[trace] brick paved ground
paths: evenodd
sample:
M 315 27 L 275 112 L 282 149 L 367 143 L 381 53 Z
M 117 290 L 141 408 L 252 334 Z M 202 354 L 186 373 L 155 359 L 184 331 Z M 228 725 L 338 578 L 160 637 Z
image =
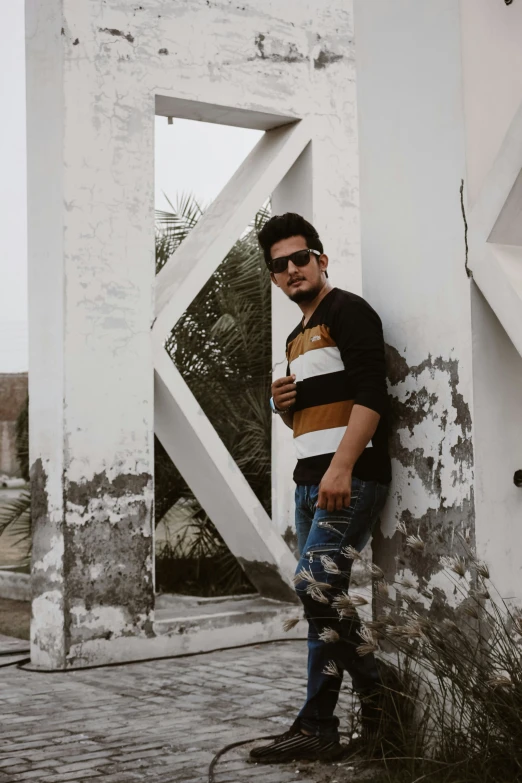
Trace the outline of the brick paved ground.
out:
M 290 723 L 305 694 L 306 642 L 275 643 L 182 658 L 59 674 L 32 673 L 11 668 L 0 669 L 0 783 L 15 781 L 37 781 L 41 783 L 100 780 L 106 783 L 130 783 L 141 780 L 150 783 L 205 783 L 210 759 L 223 745 L 243 739 L 283 731 Z M 218 763 L 216 783 L 343 783 L 354 779 L 351 765 L 323 765 L 306 764 L 272 767 L 246 763 L 248 746 L 229 753 Z M 347 689 L 341 695 L 339 713 L 346 728 L 351 701 Z

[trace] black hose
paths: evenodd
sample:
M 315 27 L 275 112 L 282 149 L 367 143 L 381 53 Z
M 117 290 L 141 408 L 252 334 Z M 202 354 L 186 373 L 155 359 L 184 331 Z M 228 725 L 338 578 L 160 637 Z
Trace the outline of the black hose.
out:
M 277 739 L 278 735 L 271 735 L 269 736 L 257 737 L 228 744 L 216 753 L 209 766 L 208 777 L 208 783 L 215 783 L 214 769 L 220 757 L 233 748 L 237 747 L 257 741 Z
M 26 664 L 24 663 L 30 662 L 31 658 L 24 658 L 24 659 L 13 661 L 6 663 L 0 664 L 0 668 L 5 668 L 11 666 L 17 666 L 17 668 L 21 668 L 22 664 Z M 18 654 L 16 653 L 15 653 L 10 654 L 15 656 Z

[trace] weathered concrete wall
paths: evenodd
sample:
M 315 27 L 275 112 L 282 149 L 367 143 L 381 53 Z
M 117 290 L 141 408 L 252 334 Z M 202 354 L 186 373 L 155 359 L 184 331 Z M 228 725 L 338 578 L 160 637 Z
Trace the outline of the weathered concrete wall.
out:
M 16 419 L 26 403 L 28 383 L 27 373 L 0 373 L 0 476 L 17 477 L 21 475 L 16 453 Z
M 33 488 L 33 616 L 31 632 L 32 660 L 38 665 L 58 667 L 95 662 L 106 649 L 132 647 L 132 638 L 150 636 L 153 601 L 151 516 L 153 495 L 152 370 L 149 332 L 152 315 L 152 287 L 154 271 L 154 224 L 141 216 L 140 205 L 148 205 L 145 215 L 152 213 L 153 97 L 134 93 L 130 73 L 122 84 L 118 72 L 126 58 L 107 44 L 119 38 L 100 31 L 96 19 L 102 4 L 59 2 L 27 3 L 28 89 L 29 117 L 39 117 L 28 125 L 29 207 L 31 468 Z
M 255 0 L 219 2 L 148 0 L 134 6 L 114 0 L 27 0 L 28 89 L 29 129 L 31 456 L 34 493 L 34 516 L 32 656 L 38 665 L 69 666 L 146 655 L 153 619 L 152 548 L 153 381 L 150 330 L 154 317 L 153 113 L 173 101 L 193 112 L 194 102 L 207 104 L 206 120 L 273 128 L 275 115 L 283 121 L 312 120 L 314 220 L 327 241 L 334 283 L 359 287 L 353 60 L 350 4 L 340 0 L 326 4 L 317 0 L 288 4 L 267 0 L 260 9 Z M 281 354 L 288 328 L 277 323 Z M 286 516 L 276 522 L 283 531 L 291 521 Z M 205 273 L 194 277 L 194 294 Z M 293 465 L 284 463 L 289 478 Z
M 404 0 L 356 1 L 355 8 L 360 153 L 363 292 L 382 317 L 388 349 L 389 387 L 392 411 L 391 442 L 393 485 L 380 533 L 374 538 L 376 560 L 391 578 L 398 571 L 419 579 L 421 585 L 436 585 L 441 567 L 438 556 L 459 550 L 458 531 L 474 536 L 470 282 L 466 269 L 465 228 L 461 208 L 460 185 L 465 176 L 465 141 L 461 83 L 459 6 L 454 0 L 442 0 L 433 4 Z M 399 521 L 427 543 L 423 557 L 402 551 L 402 539 L 394 530 Z M 393 557 L 399 553 L 403 558 L 397 564 Z

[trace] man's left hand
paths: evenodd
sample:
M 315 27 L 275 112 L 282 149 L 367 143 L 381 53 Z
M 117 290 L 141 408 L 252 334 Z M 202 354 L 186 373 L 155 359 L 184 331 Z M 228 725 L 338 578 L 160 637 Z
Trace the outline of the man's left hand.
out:
M 346 508 L 350 505 L 351 497 L 352 474 L 351 470 L 334 468 L 334 466 L 330 466 L 320 481 L 317 507 L 330 512 Z

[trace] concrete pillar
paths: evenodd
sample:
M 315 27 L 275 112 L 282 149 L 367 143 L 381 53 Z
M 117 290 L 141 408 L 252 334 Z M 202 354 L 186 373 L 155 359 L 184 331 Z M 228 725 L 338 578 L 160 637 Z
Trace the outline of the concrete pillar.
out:
M 79 45 L 88 46 L 81 31 L 82 9 L 75 21 L 66 15 L 66 0 L 26 3 L 27 49 L 30 381 L 30 437 L 33 502 L 33 608 L 31 628 L 31 654 L 33 665 L 57 669 L 132 656 L 134 641 L 152 634 L 153 587 L 151 526 L 153 495 L 153 376 L 149 330 L 153 315 L 154 247 L 152 174 L 154 97 L 130 92 L 124 95 L 110 78 L 97 90 L 96 62 L 85 54 L 80 66 L 76 56 Z M 142 215 L 137 208 L 136 191 L 149 211 Z M 125 187 L 129 169 L 133 172 L 134 188 Z
M 389 388 L 392 407 L 391 451 L 394 481 L 380 532 L 375 539 L 375 555 L 390 577 L 397 572 L 394 556 L 402 539 L 393 533 L 398 522 L 403 522 L 411 534 L 418 534 L 427 542 L 425 557 L 407 556 L 400 569 L 420 579 L 425 584 L 436 585 L 441 567 L 438 556 L 459 550 L 458 533 L 474 535 L 473 431 L 470 280 L 466 268 L 465 226 L 462 212 L 460 188 L 466 177 L 459 0 L 439 0 L 436 4 L 411 0 L 355 2 L 355 20 L 360 157 L 363 294 L 382 316 L 389 361 Z

